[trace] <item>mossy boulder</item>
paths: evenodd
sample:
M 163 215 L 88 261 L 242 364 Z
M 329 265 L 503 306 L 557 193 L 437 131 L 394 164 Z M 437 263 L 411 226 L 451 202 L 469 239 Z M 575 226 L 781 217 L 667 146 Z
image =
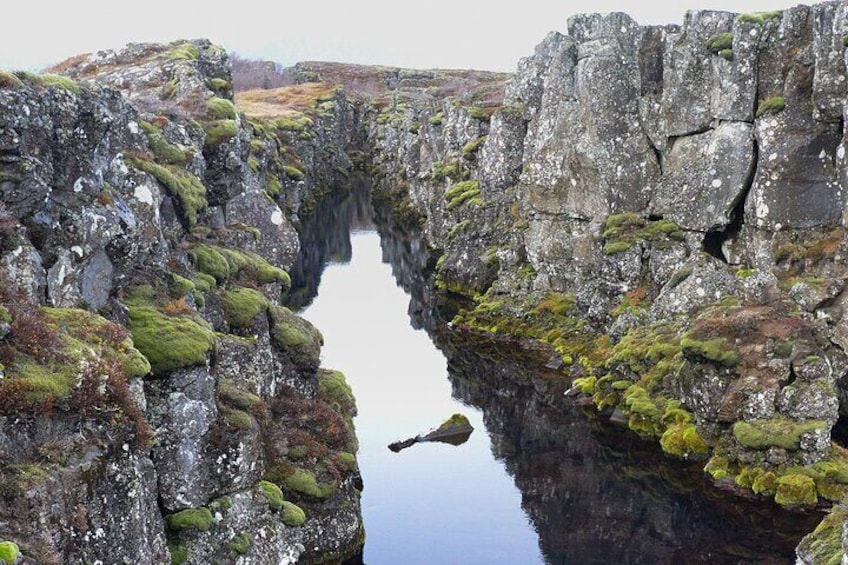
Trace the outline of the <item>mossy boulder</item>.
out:
M 356 408 L 355 399 L 351 388 L 346 381 L 344 374 L 339 371 L 320 369 L 317 375 L 319 388 L 319 396 L 324 400 L 345 414 L 351 416 L 356 415 Z
M 215 335 L 212 331 L 185 317 L 174 317 L 168 316 L 151 307 L 132 307 L 129 312 L 128 327 L 132 333 L 134 343 L 149 361 L 153 373 L 157 376 L 164 376 L 178 369 L 192 366 L 205 364 L 216 343 Z
M 285 500 L 282 504 L 281 520 L 286 526 L 295 527 L 302 525 L 306 520 L 306 515 L 303 509 L 293 503 Z
M 199 508 L 191 508 L 183 510 L 173 514 L 168 517 L 168 526 L 171 531 L 176 533 L 186 529 L 190 529 L 202 531 L 207 531 L 211 528 L 213 521 L 213 517 L 210 510 L 204 506 Z
M 0 544 L 0 559 L 7 565 L 13 565 L 17 560 L 20 555 L 20 551 L 18 546 L 16 543 L 9 541 L 2 541 Z

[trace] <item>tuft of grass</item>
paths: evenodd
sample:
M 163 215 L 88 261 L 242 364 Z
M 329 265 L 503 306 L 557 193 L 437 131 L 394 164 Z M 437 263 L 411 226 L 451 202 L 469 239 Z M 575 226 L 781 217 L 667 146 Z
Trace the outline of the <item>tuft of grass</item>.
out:
M 131 307 L 129 311 L 128 325 L 136 347 L 149 361 L 153 374 L 157 376 L 164 376 L 180 368 L 205 364 L 209 353 L 214 349 L 216 342 L 214 333 L 185 317 L 169 317 L 150 307 Z
M 772 96 L 759 102 L 756 113 L 756 117 L 759 118 L 768 114 L 777 114 L 785 109 L 785 98 L 781 96 Z
M 169 516 L 168 519 L 168 526 L 171 531 L 176 533 L 186 529 L 190 529 L 204 531 L 209 531 L 213 522 L 213 518 L 210 510 L 204 506 L 199 508 L 192 508 L 183 510 Z
M 176 200 L 189 228 L 196 225 L 199 211 L 204 210 L 208 205 L 206 198 L 206 188 L 198 178 L 189 172 L 172 165 L 161 165 L 149 160 L 132 156 L 126 156 L 125 160 L 130 166 L 150 174 L 160 182 Z

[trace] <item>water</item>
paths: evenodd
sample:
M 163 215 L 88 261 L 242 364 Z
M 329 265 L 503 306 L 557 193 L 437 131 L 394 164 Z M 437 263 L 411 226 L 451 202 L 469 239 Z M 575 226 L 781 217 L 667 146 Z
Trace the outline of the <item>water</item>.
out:
M 793 563 L 793 546 L 821 519 L 819 514 L 790 514 L 769 503 L 746 501 L 719 492 L 707 484 L 699 468 L 663 458 L 657 446 L 591 418 L 562 396 L 563 385 L 537 369 L 502 357 L 498 348 L 457 338 L 444 328 L 427 275 L 430 258 L 418 239 L 381 224 L 382 239 L 371 222 L 371 209 L 360 188 L 350 197 L 331 202 L 304 226 L 304 252 L 301 264 L 292 271 L 295 288 L 292 303 L 324 333 L 323 366 L 343 370 L 355 392 L 359 413 L 355 421 L 360 442 L 359 463 L 365 487 L 362 502 L 366 534 L 364 562 L 370 565 L 392 564 L 677 563 Z M 475 429 L 466 445 L 420 444 L 395 454 L 386 447 L 435 426 L 455 412 L 467 415 Z

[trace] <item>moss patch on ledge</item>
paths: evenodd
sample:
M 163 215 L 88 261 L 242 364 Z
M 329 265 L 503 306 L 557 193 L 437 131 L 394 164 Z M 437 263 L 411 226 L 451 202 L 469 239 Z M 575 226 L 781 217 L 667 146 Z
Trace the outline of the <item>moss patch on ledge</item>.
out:
M 740 444 L 747 448 L 761 450 L 773 447 L 778 447 L 789 450 L 797 450 L 800 446 L 800 439 L 803 434 L 829 427 L 827 422 L 816 420 L 800 422 L 786 418 L 775 418 L 767 420 L 760 420 L 748 422 L 742 421 L 735 423 L 733 427 L 733 435 Z
M 199 508 L 191 508 L 183 510 L 168 516 L 168 526 L 171 531 L 177 533 L 187 529 L 203 531 L 208 531 L 211 527 L 213 523 L 213 517 L 210 510 L 204 506 Z
M 260 293 L 255 290 L 248 288 L 239 287 L 233 289 L 227 290 L 222 293 L 222 305 L 226 321 L 232 328 L 245 329 L 252 327 L 257 316 L 267 311 L 268 305 L 267 299 Z
M 263 284 L 278 282 L 282 284 L 284 292 L 291 287 L 291 279 L 286 271 L 273 265 L 257 254 L 214 245 L 196 244 L 189 249 L 189 255 L 192 259 L 198 271 L 206 275 L 213 277 L 218 284 L 223 284 L 232 279 L 254 281 Z
M 199 212 L 209 206 L 206 197 L 206 188 L 198 178 L 189 172 L 178 167 L 170 165 L 161 165 L 137 155 L 133 156 L 126 155 L 125 160 L 128 165 L 151 175 L 168 190 L 169 194 L 174 197 L 179 208 L 186 222 L 189 227 L 196 225 Z
M 813 532 L 805 537 L 798 546 L 798 554 L 812 557 L 814 563 L 821 565 L 840 565 L 842 561 L 843 548 L 842 543 L 843 524 L 848 520 L 848 508 L 843 503 L 833 507 L 831 511 Z
M 270 309 L 272 325 L 271 331 L 272 343 L 281 350 L 289 355 L 291 359 L 296 365 L 310 367 L 317 367 L 319 363 L 320 349 L 323 344 L 323 338 L 319 331 L 310 323 L 292 313 L 288 308 L 274 306 Z
M 632 212 L 625 212 L 609 216 L 605 221 L 602 236 L 605 242 L 603 250 L 605 254 L 612 255 L 625 252 L 639 242 L 649 243 L 661 249 L 668 248 L 676 242 L 684 241 L 684 235 L 679 226 L 670 220 L 647 220 Z

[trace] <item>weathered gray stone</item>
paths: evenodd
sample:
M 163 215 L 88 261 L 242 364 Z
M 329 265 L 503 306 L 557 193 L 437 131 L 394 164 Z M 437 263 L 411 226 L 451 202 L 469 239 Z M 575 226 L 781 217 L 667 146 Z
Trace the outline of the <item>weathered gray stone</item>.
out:
M 658 190 L 652 202 L 652 213 L 674 220 L 682 229 L 707 232 L 724 228 L 731 222 L 734 208 L 746 194 L 755 163 L 755 152 L 752 128 L 749 124 L 738 122 L 727 122 L 706 133 L 677 138 L 664 159 L 664 173 Z

